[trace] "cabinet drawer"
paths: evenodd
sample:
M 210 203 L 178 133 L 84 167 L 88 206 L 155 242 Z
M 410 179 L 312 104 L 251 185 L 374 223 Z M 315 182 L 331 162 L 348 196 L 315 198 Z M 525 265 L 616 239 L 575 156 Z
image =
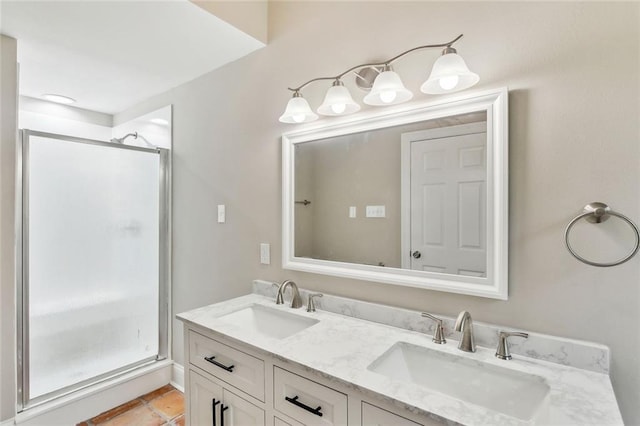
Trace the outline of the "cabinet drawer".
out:
M 264 402 L 264 361 L 197 333 L 189 331 L 189 359 L 190 363 L 202 369 L 259 400 Z
M 403 417 L 362 401 L 362 426 L 421 426 L 421 425 Z
M 347 395 L 277 367 L 274 367 L 274 408 L 284 414 L 308 426 L 319 425 L 323 426 L 347 424 Z

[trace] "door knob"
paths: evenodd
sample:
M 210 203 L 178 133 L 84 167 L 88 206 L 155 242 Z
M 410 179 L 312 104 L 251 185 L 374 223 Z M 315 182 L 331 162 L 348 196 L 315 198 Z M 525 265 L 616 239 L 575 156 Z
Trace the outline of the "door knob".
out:
M 421 254 L 420 252 L 416 250 L 417 251 L 415 251 L 411 254 L 413 258 L 417 259 L 421 258 Z

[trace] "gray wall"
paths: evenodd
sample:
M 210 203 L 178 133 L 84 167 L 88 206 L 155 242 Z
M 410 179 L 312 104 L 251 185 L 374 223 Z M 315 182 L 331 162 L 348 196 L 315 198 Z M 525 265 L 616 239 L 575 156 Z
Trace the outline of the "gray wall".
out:
M 13 417 L 15 410 L 16 387 L 15 370 L 16 342 L 15 279 L 15 202 L 15 171 L 16 157 L 18 80 L 17 69 L 17 44 L 15 39 L 0 34 L 0 173 L 0 339 L 0 421 Z
M 573 3 L 390 2 L 350 3 L 274 2 L 269 6 L 270 44 L 261 50 L 117 116 L 116 123 L 167 103 L 174 103 L 174 242 L 173 307 L 175 313 L 249 292 L 251 279 L 281 280 L 290 277 L 306 288 L 452 316 L 467 308 L 476 320 L 606 344 L 612 348 L 612 379 L 626 422 L 640 425 L 640 369 L 637 361 L 640 348 L 640 256 L 619 267 L 597 269 L 577 262 L 564 249 L 562 237 L 564 225 L 588 202 L 602 200 L 640 223 L 640 87 L 639 83 L 640 3 Z M 510 285 L 508 302 L 281 270 L 281 261 L 281 159 L 280 134 L 295 128 L 277 122 L 289 97 L 286 88 L 323 74 L 334 74 L 354 64 L 387 57 L 417 45 L 450 40 L 462 31 L 466 36 L 457 46 L 469 65 L 482 76 L 479 88 L 510 86 Z M 437 52 L 409 56 L 396 64 L 407 86 L 416 92 Z M 258 243 L 272 243 L 272 266 L 260 266 Z M 174 324 L 174 356 L 182 363 L 182 334 L 179 324 Z M 312 105 L 319 106 L 325 87 L 318 85 L 305 92 Z M 216 224 L 216 204 L 227 204 L 227 224 Z

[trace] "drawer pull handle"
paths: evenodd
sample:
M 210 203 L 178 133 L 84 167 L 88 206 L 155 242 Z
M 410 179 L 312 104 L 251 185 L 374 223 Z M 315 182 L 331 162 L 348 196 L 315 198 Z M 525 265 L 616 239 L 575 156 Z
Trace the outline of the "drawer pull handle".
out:
M 209 357 L 204 357 L 205 360 L 229 372 L 233 372 L 234 366 L 235 365 L 226 366 L 216 361 L 215 360 L 215 356 L 211 356 Z
M 303 403 L 298 401 L 299 396 L 295 396 L 292 398 L 285 396 L 285 400 L 311 413 L 321 417 L 324 415 L 321 411 L 321 406 L 318 406 L 318 407 L 314 409 Z
M 212 420 L 213 418 L 212 425 L 215 426 L 216 426 L 216 406 L 221 403 L 221 401 L 217 401 L 214 397 L 212 400 Z

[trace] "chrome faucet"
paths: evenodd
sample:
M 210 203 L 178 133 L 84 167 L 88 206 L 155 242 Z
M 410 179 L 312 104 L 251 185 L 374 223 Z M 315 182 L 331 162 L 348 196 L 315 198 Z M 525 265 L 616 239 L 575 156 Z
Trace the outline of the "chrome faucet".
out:
M 473 330 L 473 324 L 471 316 L 468 311 L 462 311 L 458 316 L 455 325 L 455 331 L 462 332 L 462 336 L 459 343 L 458 348 L 459 349 L 466 352 L 475 352 L 476 350 L 474 341 Z
M 515 336 L 519 337 L 528 338 L 528 333 L 518 332 L 508 332 L 500 331 L 499 336 L 499 340 L 495 356 L 500 359 L 507 360 L 511 360 L 512 358 L 507 341 L 507 338 L 511 336 Z
M 292 291 L 291 308 L 298 308 L 302 307 L 302 302 L 297 285 L 293 281 L 289 280 L 285 280 L 279 287 L 277 296 L 276 300 L 276 304 L 284 304 L 284 293 L 287 287 L 291 286 Z
M 307 313 L 308 312 L 316 312 L 316 306 L 314 300 L 314 298 L 319 297 L 323 297 L 323 294 L 319 293 L 314 293 L 316 294 L 309 294 L 308 299 Z
M 420 316 L 429 318 L 436 322 L 436 326 L 435 331 L 432 340 L 433 342 L 439 344 L 446 344 L 446 340 L 444 334 L 443 324 L 443 320 L 432 315 L 428 313 L 423 312 Z

